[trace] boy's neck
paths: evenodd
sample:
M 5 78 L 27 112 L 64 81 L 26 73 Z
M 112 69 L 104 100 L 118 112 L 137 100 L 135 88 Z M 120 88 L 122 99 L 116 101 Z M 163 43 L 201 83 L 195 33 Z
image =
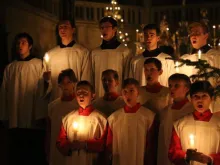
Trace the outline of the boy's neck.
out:
M 75 98 L 75 94 L 73 93 L 74 94 L 66 95 L 62 95 L 61 98 L 62 101 L 71 101 Z
M 128 113 L 136 113 L 141 106 L 140 103 L 136 103 L 136 104 L 132 106 L 130 105 L 125 105 L 124 108 L 125 112 Z
M 187 99 L 187 97 L 183 97 L 179 98 L 175 98 L 174 97 L 173 102 L 176 103 L 183 101 Z
M 73 41 L 73 37 L 67 37 L 69 38 L 64 38 L 62 39 L 62 43 L 63 45 L 67 45 L 71 42 Z
M 159 47 L 156 46 L 152 47 L 148 47 L 146 48 L 149 52 L 150 51 L 154 50 L 158 48 Z
M 161 84 L 157 81 L 150 83 L 148 81 L 147 86 L 155 86 Z
M 86 106 L 81 107 L 83 106 L 80 106 L 78 111 L 79 113 L 79 115 L 85 116 L 89 116 L 94 109 L 92 105 L 90 104 Z
M 119 95 L 118 92 L 114 91 L 110 91 L 112 92 L 105 92 L 104 97 L 103 95 L 103 99 L 109 101 L 113 101 L 117 99 Z

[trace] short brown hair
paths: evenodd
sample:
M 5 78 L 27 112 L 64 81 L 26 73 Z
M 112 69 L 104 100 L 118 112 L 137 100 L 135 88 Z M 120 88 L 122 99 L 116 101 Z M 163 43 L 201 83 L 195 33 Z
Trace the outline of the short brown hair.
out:
M 128 78 L 124 80 L 122 87 L 122 89 L 125 89 L 127 85 L 134 85 L 138 90 L 140 88 L 140 84 L 139 84 L 138 80 L 137 80 L 133 78 Z
M 119 77 L 118 72 L 112 69 L 108 69 L 102 72 L 102 77 L 108 74 L 112 74 L 114 79 L 118 81 L 119 79 Z
M 91 92 L 92 93 L 94 94 L 94 88 L 91 84 L 91 83 L 85 80 L 81 81 L 79 81 L 76 86 L 76 91 L 78 87 L 79 88 L 81 86 L 87 86 Z
M 190 33 L 191 29 L 195 27 L 201 27 L 203 29 L 204 33 L 204 34 L 209 33 L 209 29 L 207 25 L 205 23 L 199 22 L 194 22 L 190 24 L 188 28 L 188 33 Z

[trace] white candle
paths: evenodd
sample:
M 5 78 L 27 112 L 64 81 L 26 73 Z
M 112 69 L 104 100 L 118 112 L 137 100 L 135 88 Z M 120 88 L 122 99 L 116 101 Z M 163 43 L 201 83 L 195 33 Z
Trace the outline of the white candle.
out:
M 49 60 L 50 58 L 48 54 L 46 53 L 44 57 L 44 59 L 46 66 L 46 71 L 49 71 Z
M 189 137 L 189 144 L 191 149 L 194 149 L 195 147 L 195 136 L 192 134 L 190 134 Z
M 198 52 L 198 59 L 202 59 L 201 58 L 202 53 L 200 49 Z
M 217 26 L 213 25 L 213 36 L 214 40 L 216 36 L 216 27 Z
M 176 73 L 179 73 L 179 68 L 178 65 L 179 67 L 179 62 L 177 60 L 175 63 L 175 67 Z
M 79 126 L 78 122 L 73 122 L 72 125 L 73 129 L 77 131 L 79 127 Z
M 139 35 L 139 31 L 140 30 L 136 29 L 136 40 L 138 43 Z

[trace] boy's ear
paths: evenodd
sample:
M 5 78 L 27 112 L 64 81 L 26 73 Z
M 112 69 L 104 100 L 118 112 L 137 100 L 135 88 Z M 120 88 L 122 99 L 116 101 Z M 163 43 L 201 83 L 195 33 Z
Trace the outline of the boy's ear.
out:
M 157 39 L 157 41 L 160 41 L 160 36 L 158 34 Z
M 159 71 L 159 75 L 162 75 L 163 71 L 163 69 L 162 69 Z
M 92 100 L 94 100 L 96 95 L 95 94 L 94 92 L 92 95 Z

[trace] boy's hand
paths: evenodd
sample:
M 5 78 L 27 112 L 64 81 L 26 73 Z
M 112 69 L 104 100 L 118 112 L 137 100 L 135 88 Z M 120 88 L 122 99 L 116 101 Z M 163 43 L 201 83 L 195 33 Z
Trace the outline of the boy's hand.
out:
M 211 157 L 208 156 L 202 153 L 198 152 L 195 151 L 197 150 L 188 149 L 186 155 L 187 159 L 193 161 L 195 161 L 206 164 L 211 163 L 212 160 Z
M 51 71 L 47 71 L 43 73 L 43 77 L 45 81 L 49 81 L 51 78 Z
M 74 140 L 72 143 L 72 148 L 73 150 L 77 150 L 86 149 L 86 143 L 87 142 L 83 141 Z

